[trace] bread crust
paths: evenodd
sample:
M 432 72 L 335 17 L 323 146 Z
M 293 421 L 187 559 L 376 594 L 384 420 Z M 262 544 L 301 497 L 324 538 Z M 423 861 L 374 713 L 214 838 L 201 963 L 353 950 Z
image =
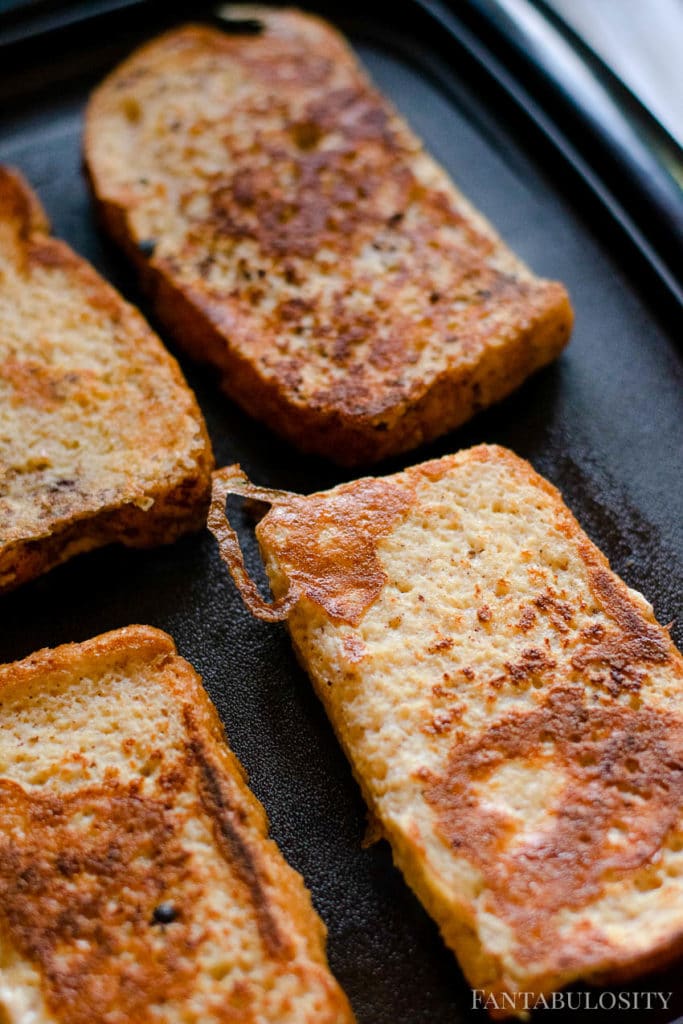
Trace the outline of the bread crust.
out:
M 41 650 L 22 661 L 0 667 L 0 707 L 4 731 L 11 734 L 17 714 L 30 716 L 30 701 L 41 704 L 66 692 L 78 707 L 83 680 L 100 680 L 97 707 L 106 706 L 107 691 L 138 675 L 143 680 L 135 699 L 149 702 L 151 720 L 160 719 L 155 705 L 164 703 L 163 720 L 171 722 L 174 739 L 140 736 L 134 716 L 124 713 L 118 724 L 122 753 L 119 767 L 87 769 L 94 735 L 109 721 L 96 722 L 93 734 L 82 724 L 60 723 L 49 741 L 54 745 L 62 731 L 73 730 L 42 770 L 40 787 L 25 783 L 11 746 L 5 744 L 0 796 L 4 811 L 0 824 L 0 950 L 0 981 L 6 969 L 10 988 L 17 956 L 39 975 L 40 1023 L 91 1024 L 98 973 L 110 977 L 97 1011 L 125 1024 L 176 1019 L 180 1007 L 187 1022 L 279 1021 L 351 1024 L 353 1016 L 343 994 L 330 975 L 325 954 L 325 930 L 300 876 L 287 865 L 269 836 L 266 812 L 247 786 L 245 771 L 228 747 L 218 716 L 192 667 L 178 655 L 169 635 L 147 626 L 129 626 L 82 643 Z M 15 815 L 32 817 L 42 853 L 34 851 L 30 837 L 11 844 Z M 238 928 L 221 932 L 220 912 L 206 909 L 217 894 L 237 911 Z M 269 992 L 258 985 L 291 986 L 274 1016 Z M 198 844 L 194 822 L 205 822 L 213 847 L 210 853 Z M 211 969 L 204 960 L 216 944 L 224 949 L 225 966 Z M 165 929 L 155 924 L 154 905 L 174 907 Z M 101 861 L 99 832 L 107 834 L 110 860 Z M 102 758 L 112 758 L 111 741 L 102 733 Z M 79 833 L 77 823 L 83 814 L 95 824 Z M 93 945 L 89 946 L 92 928 L 82 914 L 97 919 Z M 239 944 L 257 951 L 248 962 Z M 23 887 L 11 865 L 26 873 Z M 0 984 L 0 1011 L 4 1004 L 6 987 Z M 127 777 L 131 762 L 142 765 Z M 135 971 L 124 966 L 134 956 Z
M 256 13 L 266 29 L 258 36 L 230 36 L 202 26 L 185 26 L 145 45 L 114 71 L 94 93 L 86 114 L 85 163 L 103 225 L 133 263 L 158 316 L 190 355 L 217 367 L 229 397 L 299 447 L 349 465 L 371 462 L 416 446 L 458 426 L 479 410 L 512 392 L 533 372 L 554 359 L 568 341 L 573 315 L 563 286 L 535 278 L 459 193 L 384 98 L 372 88 L 341 36 L 319 19 L 297 12 L 261 9 Z M 205 133 L 213 171 L 173 156 L 174 138 L 153 134 L 150 125 L 156 117 L 172 122 L 192 153 L 196 136 Z M 134 180 L 111 151 L 111 135 L 135 151 L 142 178 Z M 212 110 L 193 114 L 191 93 L 184 93 L 183 75 L 212 94 Z M 170 209 L 171 203 L 190 205 L 211 202 L 211 211 L 197 218 Z M 174 93 L 166 106 L 153 92 L 173 72 Z M 211 144 L 222 146 L 229 169 L 223 172 Z M 149 253 L 146 231 L 154 232 L 155 252 Z
M 276 602 L 285 609 L 295 651 L 328 713 L 374 817 L 391 843 L 394 859 L 453 949 L 472 987 L 494 996 L 503 1017 L 515 1008 L 506 998 L 521 990 L 546 995 L 574 981 L 625 980 L 673 960 L 681 951 L 680 909 L 683 901 L 683 720 L 676 709 L 683 689 L 683 659 L 645 601 L 613 573 L 605 556 L 590 542 L 554 487 L 510 451 L 484 445 L 383 478 L 359 480 L 310 497 L 278 494 L 256 530 Z M 369 573 L 373 586 L 363 589 L 357 582 Z
M 113 542 L 142 547 L 172 542 L 187 531 L 199 529 L 205 522 L 213 457 L 203 417 L 178 365 L 138 312 L 63 242 L 49 236 L 49 224 L 37 198 L 18 172 L 0 167 L 0 223 L 6 255 L 4 296 L 0 287 L 0 313 L 3 335 L 0 344 L 0 385 L 5 438 L 0 458 L 0 592 L 14 588 L 81 552 Z M 128 462 L 118 453 L 110 454 L 114 444 L 128 450 Z M 101 339 L 95 352 L 89 335 L 96 332 Z M 116 476 L 106 467 L 116 464 Z

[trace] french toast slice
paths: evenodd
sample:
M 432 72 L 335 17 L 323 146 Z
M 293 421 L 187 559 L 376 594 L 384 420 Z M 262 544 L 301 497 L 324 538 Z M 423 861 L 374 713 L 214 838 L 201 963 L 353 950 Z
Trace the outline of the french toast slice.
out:
M 137 547 L 170 542 L 186 531 L 200 528 L 206 520 L 213 457 L 203 418 L 178 366 L 140 314 L 64 243 L 49 236 L 48 221 L 34 193 L 17 172 L 0 166 L 0 592 L 33 578 L 77 553 L 114 541 Z
M 248 605 L 260 618 L 286 618 L 298 657 L 314 683 L 372 812 L 393 849 L 394 859 L 455 952 L 470 983 L 495 1016 L 522 1009 L 514 993 L 548 994 L 575 980 L 623 979 L 663 963 L 680 951 L 683 938 L 683 660 L 643 597 L 623 584 L 581 529 L 556 490 L 513 453 L 494 446 L 479 446 L 384 478 L 365 478 L 305 497 L 253 488 L 236 466 L 215 474 L 210 524 Z M 276 602 L 270 606 L 245 577 L 237 540 L 223 514 L 226 493 L 241 493 L 273 505 L 256 530 Z
M 472 207 L 386 99 L 372 85 L 343 38 L 326 22 L 298 11 L 249 7 L 248 34 L 242 17 L 229 33 L 197 24 L 179 28 L 146 44 L 110 74 L 89 100 L 84 141 L 85 162 L 103 224 L 133 262 L 163 324 L 192 355 L 217 367 L 228 396 L 297 446 L 347 464 L 369 462 L 408 449 L 448 431 L 517 388 L 528 375 L 556 357 L 568 340 L 573 316 L 565 288 L 534 276 Z
M 244 771 L 227 746 L 220 722 L 193 668 L 177 654 L 171 637 L 151 627 L 131 626 L 79 643 L 40 651 L 22 661 L 0 667 L 0 1019 L 7 1024 L 247 1024 L 352 1024 L 353 1014 L 325 962 L 325 927 L 313 909 L 301 877 L 286 864 L 267 832 L 266 812 L 247 787 Z

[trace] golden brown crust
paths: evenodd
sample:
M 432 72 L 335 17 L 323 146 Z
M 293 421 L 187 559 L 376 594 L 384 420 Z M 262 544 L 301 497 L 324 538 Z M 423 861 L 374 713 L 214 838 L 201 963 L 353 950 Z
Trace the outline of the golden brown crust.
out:
M 349 464 L 375 460 L 441 434 L 516 388 L 531 372 L 555 358 L 568 339 L 573 315 L 563 286 L 534 278 L 456 191 L 382 96 L 370 85 L 342 38 L 324 23 L 299 12 L 262 9 L 263 33 L 243 38 L 189 25 L 148 43 L 110 75 L 94 95 L 88 109 L 85 138 L 86 165 L 104 225 L 132 259 L 160 317 L 190 353 L 219 367 L 227 394 L 299 446 Z M 139 177 L 134 179 L 110 149 L 111 135 L 135 150 Z M 191 91 L 203 87 L 211 98 L 198 113 Z M 174 95 L 160 92 L 170 74 L 174 76 Z
M 50 235 L 50 223 L 40 201 L 23 177 L 16 169 L 4 166 L 0 170 L 0 221 L 14 226 L 23 241 L 28 242 L 32 234 Z
M 17 172 L 0 166 L 0 232 L 4 240 L 9 295 L 0 295 L 2 338 L 0 345 L 0 380 L 4 435 L 0 456 L 0 591 L 8 590 L 83 551 L 115 541 L 140 547 L 169 542 L 205 523 L 213 458 L 209 439 L 199 408 L 178 366 L 136 310 L 64 243 L 48 236 L 49 225 L 34 193 Z M 65 284 L 73 298 L 72 324 L 53 323 L 49 305 L 52 299 L 57 310 L 64 302 Z M 125 475 L 108 475 L 108 461 L 120 466 L 122 460 L 111 455 L 112 437 L 121 449 L 131 448 Z M 91 335 L 101 338 L 99 351 L 93 354 Z M 75 425 L 82 422 L 80 438 Z
M 398 486 L 389 480 L 366 478 L 338 487 L 333 496 L 325 494 L 302 497 L 290 493 L 267 491 L 251 486 L 237 465 L 213 473 L 213 494 L 208 524 L 219 545 L 220 552 L 252 613 L 268 621 L 285 619 L 298 600 L 305 596 L 323 608 L 333 621 L 357 625 L 365 612 L 382 590 L 387 578 L 376 555 L 377 544 L 409 508 L 413 496 L 408 488 Z M 238 540 L 227 519 L 225 502 L 228 492 L 273 502 L 269 524 L 276 532 L 281 525 L 287 533 L 287 550 L 283 555 L 282 568 L 289 582 L 287 594 L 272 605 L 264 602 L 246 574 Z
M 677 710 L 683 688 L 683 659 L 647 604 L 613 573 L 605 556 L 590 542 L 555 488 L 505 448 L 483 445 L 380 480 L 412 496 L 399 517 L 369 545 L 385 581 L 357 618 L 334 618 L 312 587 L 291 607 L 288 623 L 297 655 L 310 674 L 373 813 L 391 843 L 396 862 L 441 929 L 472 985 L 499 996 L 520 990 L 548 993 L 575 980 L 627 979 L 671 960 L 682 948 L 680 917 L 683 835 L 683 720 Z M 275 596 L 283 593 L 302 566 L 298 529 L 308 523 L 310 548 L 329 528 L 339 489 L 301 499 L 296 514 L 289 494 L 278 500 L 256 529 Z M 335 581 L 354 595 L 342 564 Z
M 185 725 L 188 733 L 190 749 L 199 772 L 199 788 L 202 806 L 214 821 L 216 839 L 225 858 L 235 866 L 238 875 L 248 889 L 258 922 L 259 929 L 269 955 L 286 959 L 293 955 L 292 947 L 283 934 L 269 904 L 268 894 L 263 883 L 263 871 L 257 851 L 245 838 L 239 819 L 239 815 L 231 804 L 230 795 L 226 791 L 225 781 L 205 746 L 191 709 L 186 708 L 184 712 Z
M 651 864 L 673 827 L 678 824 L 683 796 L 683 726 L 659 712 L 625 707 L 590 707 L 580 686 L 553 687 L 541 709 L 511 715 L 497 721 L 472 743 L 456 738 L 445 773 L 431 779 L 424 773 L 426 801 L 435 809 L 444 837 L 480 869 L 485 882 L 489 909 L 510 923 L 521 940 L 514 952 L 522 964 L 533 964 L 551 944 L 563 942 L 557 912 L 567 908 L 577 910 L 591 903 L 604 889 L 606 878 L 613 882 Z M 556 828 L 544 835 L 542 847 L 537 841 L 507 849 L 512 823 L 504 814 L 490 811 L 484 816 L 477 790 L 503 762 L 519 758 L 540 771 L 548 760 L 570 777 L 555 812 Z M 573 943 L 567 950 L 567 967 L 579 966 L 610 956 L 611 946 L 599 927 L 584 930 L 580 949 Z M 608 837 L 611 829 L 628 830 L 628 846 L 611 849 Z M 633 822 L 634 795 L 643 809 Z M 552 753 L 543 751 L 552 742 Z
M 100 780 L 78 785 L 25 785 L 9 777 L 0 777 L 0 939 L 38 972 L 48 1021 L 84 1024 L 110 1016 L 122 1024 L 148 1024 L 174 1017 L 174 1008 L 195 1006 L 187 1021 L 244 1022 L 269 1019 L 350 1024 L 353 1018 L 345 998 L 328 973 L 324 949 L 324 929 L 297 874 L 288 867 L 267 834 L 266 812 L 246 787 L 244 771 L 226 745 L 219 720 L 191 666 L 178 657 L 171 637 L 150 627 L 132 626 L 77 644 L 40 651 L 21 662 L 0 667 L 0 717 L 19 699 L 69 686 L 78 700 L 79 678 L 104 679 L 109 688 L 134 673 L 148 672 L 147 689 L 164 688 L 181 729 L 174 746 L 158 737 L 138 778 L 127 778 L 117 768 L 108 767 Z M 240 934 L 212 934 L 220 924 L 220 911 L 206 908 L 224 889 L 224 898 L 236 903 L 245 933 L 242 954 Z M 222 940 L 226 957 L 239 964 L 237 981 L 220 990 L 220 977 L 230 974 L 226 965 L 212 975 L 202 959 Z M 88 771 L 88 744 L 77 730 L 69 759 L 74 771 Z M 118 724 L 123 753 L 135 751 L 141 742 L 132 719 Z M 273 1016 L 270 994 L 257 991 L 261 975 L 265 986 L 292 988 L 279 1002 L 281 1016 Z M 256 963 L 247 959 L 249 921 L 254 920 L 260 937 Z M 200 852 L 205 821 L 214 847 L 211 855 Z M 159 907 L 172 901 L 173 913 L 165 924 L 155 918 Z M 221 857 L 230 877 L 209 866 L 209 855 Z M 51 741 L 70 723 L 59 723 Z M 204 1002 L 212 983 L 217 992 Z

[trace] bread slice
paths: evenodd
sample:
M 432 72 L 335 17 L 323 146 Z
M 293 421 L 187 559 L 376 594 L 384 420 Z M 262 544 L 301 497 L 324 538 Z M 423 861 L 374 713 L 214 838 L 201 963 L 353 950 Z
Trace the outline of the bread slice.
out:
M 390 104 L 374 89 L 342 37 L 322 20 L 297 11 L 250 7 L 229 33 L 202 26 L 181 27 L 143 46 L 109 76 L 91 97 L 86 116 L 85 161 L 104 225 L 131 258 L 163 324 L 192 355 L 217 367 L 229 397 L 301 448 L 349 464 L 372 461 L 415 446 L 449 430 L 517 388 L 529 374 L 555 358 L 568 340 L 573 315 L 563 286 L 534 277 L 459 192 Z
M 177 365 L 139 313 L 64 243 L 49 237 L 49 225 L 36 197 L 18 173 L 0 166 L 0 591 L 11 588 L 84 551 L 116 540 L 138 547 L 168 542 L 205 522 L 213 461 L 207 433 L 198 406 Z
M 244 770 L 226 745 L 220 722 L 193 668 L 179 656 L 169 635 L 146 626 L 130 626 L 84 642 L 41 651 L 20 662 L 0 667 L 0 1019 L 11 1024 L 219 1024 L 351 1024 L 353 1018 L 345 997 L 330 974 L 324 952 L 325 931 L 299 875 L 289 868 L 268 835 L 266 813 L 247 787 Z
M 256 530 L 279 608 L 253 598 L 238 571 L 235 577 L 255 615 L 287 618 L 294 646 L 331 719 L 374 816 L 392 845 L 396 862 L 454 950 L 469 981 L 501 1015 L 523 1009 L 514 992 L 546 994 L 577 979 L 627 978 L 672 957 L 683 945 L 683 660 L 643 597 L 625 586 L 580 528 L 555 489 L 522 460 L 503 448 L 481 446 L 383 478 L 366 478 L 306 497 L 261 491 L 246 484 L 238 467 L 216 473 L 210 525 L 219 523 L 226 492 L 244 493 L 274 504 Z M 236 561 L 235 540 L 224 521 L 218 532 L 227 560 Z

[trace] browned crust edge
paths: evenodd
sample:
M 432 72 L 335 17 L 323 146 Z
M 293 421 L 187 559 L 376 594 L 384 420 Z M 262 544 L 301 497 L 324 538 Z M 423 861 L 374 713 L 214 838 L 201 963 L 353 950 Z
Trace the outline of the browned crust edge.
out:
M 135 547 L 144 547 L 173 542 L 184 533 L 201 529 L 205 523 L 210 497 L 211 477 L 214 461 L 210 440 L 202 414 L 178 364 L 137 311 L 84 260 L 63 242 L 49 235 L 49 221 L 36 195 L 18 170 L 0 165 L 0 211 L 17 221 L 21 243 L 33 246 L 42 262 L 63 267 L 83 279 L 92 294 L 95 289 L 104 305 L 133 315 L 139 322 L 147 343 L 156 343 L 158 358 L 171 373 L 174 386 L 188 395 L 191 401 L 190 413 L 198 426 L 203 443 L 193 470 L 179 480 L 160 480 L 154 491 L 146 496 L 155 499 L 151 509 L 145 511 L 128 502 L 106 506 L 94 512 L 87 512 L 58 524 L 47 535 L 22 538 L 0 546 L 0 595 L 44 573 L 78 553 L 116 542 Z
M 76 555 L 114 543 L 135 548 L 148 548 L 173 543 L 188 532 L 201 530 L 205 526 L 208 500 L 202 477 L 196 479 L 188 478 L 154 499 L 154 512 L 146 511 L 128 502 L 66 520 L 45 536 L 22 539 L 0 548 L 0 594 L 6 593 L 64 563 Z

